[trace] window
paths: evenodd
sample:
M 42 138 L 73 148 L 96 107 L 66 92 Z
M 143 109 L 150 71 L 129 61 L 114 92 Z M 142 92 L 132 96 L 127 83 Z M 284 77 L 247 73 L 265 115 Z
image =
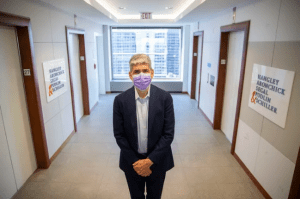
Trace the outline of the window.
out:
M 111 30 L 112 70 L 113 80 L 120 79 L 129 79 L 128 73 L 130 69 L 129 64 L 129 60 L 134 54 L 141 53 L 147 54 L 151 58 L 152 67 L 154 70 L 154 79 L 179 79 L 182 71 L 180 66 L 181 60 L 181 28 L 130 28 L 112 27 Z
M 165 37 L 165 33 L 155 33 L 155 38 L 164 38 Z
M 148 41 L 146 44 L 146 53 L 149 53 L 150 48 L 149 43 Z

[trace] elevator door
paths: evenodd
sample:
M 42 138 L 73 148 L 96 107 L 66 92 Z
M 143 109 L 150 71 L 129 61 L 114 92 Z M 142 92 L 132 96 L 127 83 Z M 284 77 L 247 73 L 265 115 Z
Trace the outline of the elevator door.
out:
M 81 73 L 80 66 L 80 61 L 79 56 L 80 58 L 79 49 L 79 39 L 78 35 L 74 34 L 70 34 L 69 40 L 70 54 L 70 65 L 72 73 L 72 80 L 74 92 L 75 109 L 76 119 L 76 123 L 78 123 L 84 114 L 83 104 L 82 91 Z
M 0 198 L 11 198 L 15 193 L 25 182 L 37 167 L 36 162 L 30 126 L 23 80 L 22 72 L 20 63 L 16 36 L 14 28 L 9 28 L 0 26 L 0 106 Z
M 1 107 L 0 108 L 0 158 L 0 187 L 0 198 L 4 199 L 12 197 L 17 191 L 17 189 L 14 175 L 13 170 L 11 159 L 9 151 L 5 129 L 3 121 L 3 117 Z
M 226 136 L 228 140 L 232 143 L 232 141 L 234 126 L 236 110 L 239 83 L 242 57 L 243 47 L 244 35 L 244 31 L 238 32 L 231 32 L 229 36 L 228 55 L 226 73 L 226 78 L 224 94 L 223 109 L 222 114 L 221 129 Z

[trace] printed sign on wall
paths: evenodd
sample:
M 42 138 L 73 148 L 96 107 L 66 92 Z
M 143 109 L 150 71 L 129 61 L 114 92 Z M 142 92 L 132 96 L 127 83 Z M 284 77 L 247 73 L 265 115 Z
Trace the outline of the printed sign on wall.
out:
M 276 124 L 283 128 L 285 128 L 286 119 L 288 110 L 293 81 L 295 72 L 256 64 L 254 64 L 252 74 L 252 79 L 251 84 L 250 95 L 248 105 L 250 107 Z
M 210 76 L 210 85 L 214 86 L 215 80 L 215 76 L 211 75 Z
M 43 62 L 44 75 L 45 81 L 47 99 L 47 103 L 51 101 L 62 94 L 67 91 L 66 82 L 66 78 L 65 63 L 64 59 L 59 59 L 57 60 L 50 61 L 46 62 Z

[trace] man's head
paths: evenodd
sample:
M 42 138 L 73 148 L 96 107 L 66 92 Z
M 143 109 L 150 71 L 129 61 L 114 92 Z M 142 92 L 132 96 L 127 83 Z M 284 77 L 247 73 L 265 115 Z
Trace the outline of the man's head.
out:
M 136 54 L 131 58 L 129 63 L 130 67 L 129 77 L 133 82 L 136 88 L 141 91 L 147 91 L 154 75 L 154 71 L 151 66 L 151 61 L 149 57 L 147 55 L 143 54 Z
M 154 71 L 152 68 L 151 63 L 151 59 L 145 54 L 137 54 L 133 55 L 129 62 L 130 67 L 129 76 L 132 81 L 133 81 L 133 76 L 136 75 L 137 75 L 142 72 L 148 74 L 146 73 L 150 74 L 151 78 L 152 79 L 154 75 Z

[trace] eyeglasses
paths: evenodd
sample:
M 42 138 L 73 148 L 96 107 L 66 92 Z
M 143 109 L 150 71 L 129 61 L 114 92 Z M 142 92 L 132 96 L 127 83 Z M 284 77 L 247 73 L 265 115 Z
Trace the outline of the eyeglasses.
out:
M 133 74 L 137 74 L 141 73 L 141 70 L 135 70 L 134 69 Z M 142 72 L 145 73 L 149 73 L 150 72 L 149 69 L 142 69 Z

